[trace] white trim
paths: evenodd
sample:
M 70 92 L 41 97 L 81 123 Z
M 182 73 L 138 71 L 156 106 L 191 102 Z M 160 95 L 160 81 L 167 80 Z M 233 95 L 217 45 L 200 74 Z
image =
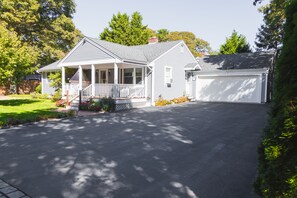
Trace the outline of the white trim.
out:
M 173 79 L 173 67 L 169 66 L 166 66 L 165 64 L 164 69 L 164 84 L 166 85 L 170 83 L 170 84 L 173 82 L 171 82 Z M 166 76 L 166 69 L 170 69 L 170 82 L 165 81 L 167 80 L 166 77 Z
M 95 86 L 96 80 L 95 82 L 96 78 L 96 69 L 94 65 L 92 63 L 91 68 L 91 78 L 92 92 L 92 96 L 95 96 Z
M 65 67 L 62 67 L 62 77 L 61 75 L 62 81 L 62 97 L 64 97 L 66 92 L 65 91 L 65 81 L 66 83 L 65 78 Z
M 242 76 L 246 75 L 250 76 L 257 75 L 262 75 L 263 73 L 267 74 L 268 72 L 268 70 L 266 69 L 242 69 L 238 70 L 230 70 L 212 71 L 200 71 L 195 74 L 198 76 Z
M 83 73 L 83 69 L 81 65 L 79 65 L 79 90 L 82 90 L 83 86 L 82 83 Z
M 118 67 L 117 63 L 114 63 L 114 84 L 118 84 L 118 76 L 119 78 L 118 71 Z
M 154 106 L 155 106 L 155 65 L 156 64 L 152 63 L 150 64 L 152 73 L 151 72 L 152 78 L 152 85 L 151 92 L 152 90 L 151 99 L 151 105 Z
M 75 62 L 71 62 L 63 63 L 59 64 L 59 67 L 66 66 L 72 66 L 83 65 L 102 64 L 117 63 L 123 63 L 120 60 L 116 59 L 98 59 L 96 60 L 80 61 Z
M 144 70 L 144 78 L 145 92 L 145 96 L 146 100 L 148 96 L 148 88 L 147 81 L 148 83 L 147 71 L 147 67 L 145 67 Z
M 79 42 L 78 43 L 65 57 L 59 62 L 57 66 L 59 67 L 63 65 L 59 65 L 68 58 L 79 46 L 83 43 L 86 38 L 84 38 Z
M 191 56 L 195 63 L 197 63 L 198 66 L 201 71 L 201 67 L 199 63 L 192 53 L 189 49 L 185 42 L 183 40 L 182 42 L 185 46 L 186 49 Z
M 265 103 L 267 102 L 268 90 L 268 73 L 266 73 L 265 76 L 265 101 L 264 99 Z
M 181 41 L 174 46 L 168 50 L 164 53 L 162 54 L 158 57 L 152 61 L 151 60 L 151 64 L 153 64 L 158 60 L 167 54 L 182 43 L 182 41 Z M 195 62 L 197 62 L 196 60 Z

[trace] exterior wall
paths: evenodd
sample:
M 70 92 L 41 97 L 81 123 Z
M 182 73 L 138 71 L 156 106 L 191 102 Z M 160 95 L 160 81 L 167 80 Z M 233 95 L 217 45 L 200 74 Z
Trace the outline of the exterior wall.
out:
M 165 99 L 171 99 L 185 95 L 186 91 L 186 83 L 184 67 L 186 65 L 189 63 L 194 63 L 195 61 L 192 56 L 187 50 L 188 49 L 183 49 L 183 53 L 181 50 L 181 46 L 184 43 L 180 43 L 179 45 L 172 49 L 166 54 L 155 62 L 155 78 L 155 82 L 154 89 L 155 87 L 154 101 L 156 101 L 160 95 Z M 172 67 L 172 76 L 173 82 L 169 88 L 165 83 L 165 66 Z M 183 47 L 186 48 L 186 46 Z
M 101 50 L 98 50 L 98 48 L 88 42 L 84 42 L 86 43 L 81 43 L 81 45 L 68 57 L 64 60 L 64 64 L 65 63 L 80 61 L 97 60 L 104 59 L 108 59 L 113 58 Z
M 43 72 L 42 75 L 42 94 L 47 94 L 51 95 L 55 93 L 55 89 L 51 87 L 50 86 L 50 79 L 49 81 L 48 76 L 49 72 Z
M 235 102 L 258 103 L 265 103 L 267 94 L 267 69 L 259 70 L 255 69 L 255 70 L 250 69 L 248 70 L 231 70 L 227 71 L 207 72 L 197 72 L 196 89 L 196 99 L 201 101 L 214 102 Z

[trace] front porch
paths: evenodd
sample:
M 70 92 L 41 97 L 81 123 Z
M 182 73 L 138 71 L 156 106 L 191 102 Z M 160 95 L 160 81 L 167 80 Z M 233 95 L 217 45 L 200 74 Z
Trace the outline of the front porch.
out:
M 62 66 L 62 91 L 63 97 L 71 100 L 78 97 L 81 90 L 81 95 L 83 99 L 92 98 L 97 98 L 110 97 L 114 99 L 147 99 L 147 78 L 145 74 L 147 74 L 147 65 L 142 65 L 122 63 L 110 63 L 108 64 L 94 64 L 90 65 L 68 66 Z M 70 78 L 66 79 L 66 69 L 76 70 L 76 73 Z

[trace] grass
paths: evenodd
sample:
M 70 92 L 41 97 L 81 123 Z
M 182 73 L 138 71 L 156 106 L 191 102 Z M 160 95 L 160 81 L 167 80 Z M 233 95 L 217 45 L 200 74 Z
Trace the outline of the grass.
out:
M 57 108 L 55 105 L 55 103 L 48 99 L 32 99 L 30 95 L 11 95 L 9 100 L 0 100 L 0 128 L 9 126 L 14 125 L 37 121 L 52 118 L 68 117 L 68 113 L 56 112 Z

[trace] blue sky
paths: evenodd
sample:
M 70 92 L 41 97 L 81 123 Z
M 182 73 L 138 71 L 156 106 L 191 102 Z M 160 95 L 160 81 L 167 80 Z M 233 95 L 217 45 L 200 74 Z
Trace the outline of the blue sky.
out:
M 92 37 L 98 37 L 105 27 L 107 27 L 112 15 L 118 12 L 124 12 L 130 15 L 136 11 L 140 12 L 144 18 L 143 23 L 153 29 L 158 29 L 165 28 L 171 31 L 188 31 L 192 32 L 198 37 L 208 41 L 213 49 L 217 50 L 222 43 L 224 43 L 226 37 L 230 35 L 233 29 L 246 36 L 249 43 L 253 46 L 258 27 L 262 24 L 263 19 L 262 14 L 258 12 L 257 7 L 253 6 L 253 0 L 166 0 L 118 0 L 76 0 L 77 7 L 74 17 L 74 21 L 78 29 L 80 29 L 84 35 Z

